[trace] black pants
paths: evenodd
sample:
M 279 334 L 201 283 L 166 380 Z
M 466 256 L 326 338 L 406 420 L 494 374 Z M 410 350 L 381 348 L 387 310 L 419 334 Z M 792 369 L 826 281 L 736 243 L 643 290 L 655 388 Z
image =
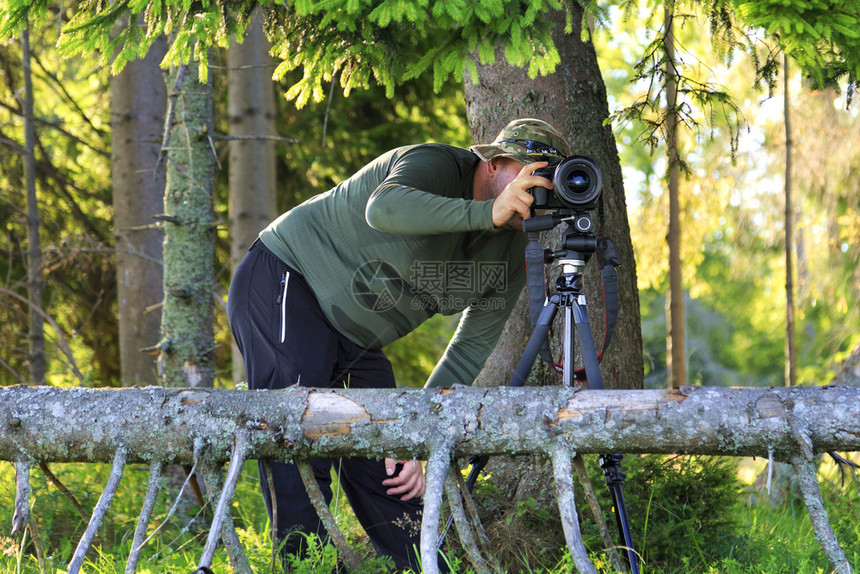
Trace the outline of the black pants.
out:
M 287 266 L 258 240 L 236 270 L 231 283 L 228 300 L 228 318 L 236 341 L 245 361 L 250 389 L 277 389 L 297 384 L 306 387 L 341 388 L 395 388 L 392 365 L 381 351 L 362 349 L 336 331 L 325 318 L 314 295 L 301 275 Z M 383 460 L 362 458 L 316 459 L 311 461 L 319 485 L 328 502 L 332 495 L 330 470 L 333 463 L 339 472 L 340 483 L 357 517 L 379 553 L 393 557 L 398 569 L 412 568 L 418 572 L 415 550 L 419 547 L 422 504 L 417 500 L 404 501 L 386 494 L 382 481 L 387 478 Z M 286 539 L 284 553 L 300 553 L 305 539 L 296 532 L 316 533 L 324 540 L 327 534 L 309 499 L 295 464 L 270 461 L 277 511 L 277 533 L 279 541 Z M 262 492 L 271 519 L 273 506 L 266 477 L 265 464 L 260 461 Z

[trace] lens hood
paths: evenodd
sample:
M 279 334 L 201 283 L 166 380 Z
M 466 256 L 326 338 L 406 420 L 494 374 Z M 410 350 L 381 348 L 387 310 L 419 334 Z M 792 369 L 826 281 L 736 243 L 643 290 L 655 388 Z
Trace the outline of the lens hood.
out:
M 568 156 L 556 166 L 553 178 L 554 191 L 559 202 L 572 209 L 583 210 L 591 209 L 596 206 L 600 196 L 602 187 L 602 174 L 596 163 L 590 158 L 583 156 Z

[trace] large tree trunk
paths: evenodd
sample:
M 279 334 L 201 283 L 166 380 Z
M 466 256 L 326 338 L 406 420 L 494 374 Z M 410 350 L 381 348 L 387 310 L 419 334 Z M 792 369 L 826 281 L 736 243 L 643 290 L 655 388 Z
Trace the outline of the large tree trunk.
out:
M 611 127 L 603 124 L 609 114 L 606 93 L 593 44 L 581 40 L 582 9 L 574 2 L 572 6 L 574 28 L 571 34 L 564 34 L 564 12 L 553 14 L 556 26 L 553 36 L 562 61 L 554 74 L 530 80 L 526 70 L 508 65 L 501 52 L 496 54 L 496 63 L 478 66 L 479 81 L 476 85 L 467 74 L 465 88 L 467 112 L 475 141 L 481 143 L 492 141 L 500 130 L 510 121 L 519 117 L 535 117 L 549 122 L 566 136 L 574 154 L 590 156 L 598 162 L 604 177 L 605 226 L 596 230 L 598 236 L 604 235 L 616 241 L 622 263 L 619 273 L 619 317 L 614 336 L 601 367 L 605 388 L 641 388 L 643 379 L 642 343 L 635 263 L 629 229 L 620 163 Z M 531 331 L 525 297 L 521 297 L 495 351 L 488 360 L 476 384 L 495 385 L 508 380 L 520 356 Z M 587 266 L 585 292 L 590 306 L 589 316 L 598 347 L 603 337 L 603 297 L 595 260 Z
M 187 65 L 171 68 L 167 84 L 169 101 L 166 133 L 169 138 L 162 150 L 166 172 L 166 184 L 163 219 L 165 227 L 164 256 L 164 301 L 159 349 L 163 370 L 162 379 L 164 386 L 183 387 L 211 387 L 214 379 L 213 293 L 214 285 L 214 250 L 215 228 L 213 201 L 215 158 L 211 79 L 202 84 L 198 78 L 198 64 L 193 60 Z
M 135 387 L 158 384 L 155 357 L 141 351 L 145 348 L 152 347 L 158 341 L 161 318 L 160 306 L 163 296 L 162 254 L 163 232 L 153 217 L 163 211 L 165 179 L 164 171 L 156 172 L 167 98 L 164 79 L 159 65 L 166 51 L 166 42 L 162 39 L 155 42 L 144 60 L 131 60 L 119 75 L 111 79 L 112 182 L 115 232 L 120 361 L 123 384 Z
M 567 137 L 573 154 L 590 156 L 599 164 L 604 176 L 605 225 L 601 226 L 596 216 L 597 235 L 611 237 L 616 242 L 622 263 L 619 273 L 619 316 L 612 342 L 605 355 L 601 367 L 605 388 L 641 388 L 643 383 L 642 343 L 635 261 L 630 236 L 620 163 L 611 127 L 603 123 L 609 114 L 606 92 L 593 44 L 581 39 L 582 10 L 578 3 L 570 3 L 574 26 L 571 35 L 564 34 L 565 17 L 562 11 L 552 15 L 557 27 L 552 35 L 562 61 L 554 74 L 530 80 L 526 70 L 508 65 L 501 51 L 497 51 L 495 64 L 478 66 L 478 83 L 473 83 L 467 74 L 465 86 L 467 111 L 475 142 L 489 143 L 509 121 L 519 117 L 535 117 L 549 122 Z M 495 457 L 491 462 L 494 484 L 515 511 L 519 502 L 534 498 L 541 507 L 551 504 L 554 494 L 551 489 L 552 466 L 544 459 L 510 461 Z M 527 294 L 524 290 L 495 349 L 475 384 L 487 386 L 506 384 L 522 354 L 531 331 Z M 589 305 L 589 319 L 598 349 L 603 338 L 603 298 L 600 275 L 595 258 L 585 269 L 585 292 Z M 560 377 L 539 360 L 529 384 L 560 384 Z M 562 226 L 545 235 L 544 247 L 556 249 Z M 554 329 L 553 348 L 557 352 L 562 331 L 560 317 Z M 553 285 L 558 272 L 552 269 L 546 285 Z M 508 528 L 503 517 L 500 528 Z
M 419 389 L 407 390 L 371 389 L 334 391 L 296 387 L 275 391 L 245 391 L 198 389 L 71 389 L 19 386 L 0 389 L 0 458 L 17 462 L 17 496 L 13 530 L 27 524 L 29 513 L 29 470 L 35 462 L 56 461 L 114 462 L 112 475 L 71 563 L 80 565 L 116 489 L 125 464 L 137 461 L 152 462 L 151 476 L 157 484 L 163 462 L 202 464 L 213 492 L 221 491 L 200 566 L 209 566 L 219 537 L 230 547 L 231 561 L 239 572 L 249 572 L 228 512 L 244 460 L 251 458 L 296 459 L 305 466 L 309 457 L 327 456 L 418 457 L 428 460 L 424 515 L 421 526 L 422 556 L 427 574 L 438 573 L 435 558 L 443 486 L 453 457 L 469 454 L 541 455 L 552 460 L 565 537 L 580 572 L 595 572 L 581 544 L 572 492 L 571 457 L 578 453 L 635 452 L 755 455 L 769 453 L 792 462 L 819 541 L 837 572 L 852 572 L 829 524 L 812 462 L 815 452 L 860 448 L 860 389 L 842 385 L 815 388 L 739 389 L 713 387 L 660 391 L 577 391 L 568 387 Z M 223 482 L 216 468 L 230 458 L 230 471 Z M 143 511 L 138 530 L 146 531 L 150 511 Z M 147 492 L 145 508 L 153 505 L 157 490 Z
M 447 447 L 454 456 L 549 453 L 559 444 L 579 453 L 681 453 L 711 455 L 767 456 L 770 451 L 780 461 L 832 450 L 860 450 L 860 388 L 840 385 L 819 387 L 761 388 L 686 387 L 678 390 L 580 391 L 566 387 L 415 389 L 363 389 L 325 390 L 295 387 L 276 391 L 144 388 L 136 389 L 99 389 L 14 386 L 0 389 L 0 457 L 4 461 L 110 462 L 120 447 L 127 449 L 129 461 L 193 462 L 195 441 L 205 441 L 213 460 L 228 461 L 236 435 L 247 434 L 246 457 L 285 459 L 319 456 L 384 456 L 429 458 L 434 450 Z
M 231 268 L 235 269 L 259 233 L 276 215 L 275 189 L 276 179 L 274 141 L 261 138 L 275 136 L 275 109 L 272 59 L 268 54 L 269 44 L 263 33 L 261 14 L 258 10 L 242 44 L 232 44 L 228 51 L 229 81 L 229 114 L 230 136 L 237 139 L 231 140 L 229 162 L 230 202 L 229 210 L 231 251 Z M 233 342 L 233 382 L 237 383 L 245 379 L 243 359 Z

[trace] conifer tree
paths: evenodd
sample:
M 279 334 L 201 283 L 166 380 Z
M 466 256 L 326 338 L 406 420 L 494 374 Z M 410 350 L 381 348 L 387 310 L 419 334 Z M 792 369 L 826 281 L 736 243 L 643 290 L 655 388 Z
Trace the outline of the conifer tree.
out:
M 243 35 L 257 4 L 264 7 L 267 18 L 267 34 L 281 63 L 274 76 L 301 68 L 304 76 L 286 92 L 299 105 L 325 97 L 322 85 L 337 76 L 345 93 L 375 81 L 392 94 L 398 82 L 424 74 L 432 74 L 437 89 L 452 76 L 476 78 L 476 66 L 469 55 L 477 52 L 479 64 L 493 62 L 498 49 L 509 64 L 528 68 L 529 78 L 552 72 L 560 60 L 547 16 L 551 11 L 572 8 L 559 0 L 492 0 L 475 4 L 449 0 L 431 3 L 400 0 L 380 2 L 348 0 L 240 1 L 227 4 L 211 0 L 192 2 L 144 0 L 109 3 L 83 2 L 70 8 L 71 18 L 61 26 L 59 45 L 67 54 L 99 52 L 104 63 L 117 73 L 131 59 L 143 57 L 156 39 L 166 34 L 171 38 L 164 64 L 178 71 L 189 65 L 202 93 L 208 89 L 208 48 L 228 45 L 232 34 Z M 713 28 L 727 46 L 726 53 L 745 42 L 761 59 L 759 68 L 763 79 L 772 82 L 777 64 L 767 52 L 757 52 L 753 41 L 762 34 L 739 35 L 739 30 L 761 29 L 778 42 L 808 76 L 822 86 L 844 81 L 852 94 L 860 74 L 860 10 L 855 3 L 827 0 L 811 3 L 800 0 L 704 0 L 700 3 L 710 11 Z M 211 380 L 212 328 L 201 323 L 179 326 L 171 321 L 197 320 L 212 325 L 206 295 L 191 284 L 178 284 L 170 275 L 178 270 L 165 260 L 165 302 L 160 349 L 168 365 L 183 370 L 185 383 L 205 384 Z M 214 155 L 210 149 L 209 159 L 196 154 L 195 175 L 187 171 L 192 164 L 167 160 L 168 186 L 165 197 L 187 207 L 187 201 L 211 212 L 211 186 Z M 52 5 L 45 0 L 9 0 L 0 5 L 0 38 L 16 36 L 25 22 L 42 22 L 52 17 Z M 202 250 L 196 262 L 206 268 L 214 235 L 211 215 L 183 222 L 166 208 L 166 245 L 176 245 L 174 233 L 186 226 L 198 235 L 184 237 Z M 197 118 L 200 128 L 187 132 L 199 155 L 212 142 L 211 119 Z M 186 178 L 209 197 L 198 200 L 194 192 L 177 192 L 170 187 Z M 195 285 L 212 284 L 211 272 L 194 278 Z M 714 93 L 706 96 L 725 101 L 726 94 Z M 191 338 L 197 342 L 190 348 L 179 351 Z M 181 98 L 200 95 L 195 87 Z

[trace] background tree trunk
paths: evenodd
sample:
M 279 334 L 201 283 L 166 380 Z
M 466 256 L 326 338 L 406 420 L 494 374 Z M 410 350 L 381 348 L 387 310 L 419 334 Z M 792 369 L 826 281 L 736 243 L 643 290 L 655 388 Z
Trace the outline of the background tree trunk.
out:
M 155 357 L 142 351 L 158 342 L 161 317 L 159 305 L 163 298 L 162 248 L 164 231 L 156 226 L 155 216 L 163 211 L 165 179 L 164 171 L 156 172 L 167 101 L 164 77 L 159 65 L 166 52 L 166 40 L 155 41 L 145 59 L 130 61 L 120 74 L 111 79 L 111 110 L 113 203 L 116 244 L 116 261 L 120 359 L 123 384 L 135 386 L 156 385 L 158 381 Z
M 22 106 L 24 114 L 25 147 L 24 152 L 24 169 L 27 203 L 27 227 L 28 249 L 27 253 L 28 297 L 30 306 L 29 319 L 29 361 L 30 383 L 36 385 L 45 385 L 46 363 L 44 327 L 41 311 L 43 307 L 42 292 L 41 246 L 39 234 L 40 224 L 38 202 L 35 181 L 36 174 L 35 161 L 35 151 L 36 141 L 35 136 L 34 101 L 31 68 L 29 33 L 29 25 L 22 28 L 20 43 L 22 51 L 22 60 L 24 87 Z
M 275 187 L 276 181 L 275 144 L 270 140 L 241 139 L 229 141 L 229 156 L 231 269 L 235 269 L 261 230 L 276 217 Z M 263 33 L 261 12 L 258 10 L 242 44 L 232 44 L 228 51 L 229 81 L 229 124 L 231 137 L 251 138 L 255 136 L 275 136 L 275 122 L 274 85 L 272 81 L 273 61 L 268 52 L 270 46 Z M 234 384 L 244 380 L 244 361 L 233 341 L 232 363 Z
M 794 243 L 792 213 L 793 207 L 791 195 L 791 154 L 792 150 L 790 114 L 789 75 L 789 63 L 788 56 L 783 54 L 784 78 L 784 115 L 785 137 L 785 179 L 784 183 L 785 197 L 785 254 L 786 280 L 785 284 L 786 300 L 786 336 L 785 359 L 785 386 L 793 386 L 797 384 L 794 306 L 794 291 L 792 255 Z
M 595 216 L 597 237 L 608 236 L 616 242 L 622 265 L 618 272 L 619 290 L 619 315 L 613 338 L 601 366 L 605 388 L 641 388 L 643 384 L 643 364 L 639 304 L 634 256 L 630 236 L 620 163 L 611 127 L 603 124 L 609 113 L 606 93 L 593 44 L 581 39 L 582 8 L 576 3 L 570 3 L 573 25 L 572 34 L 564 34 L 565 14 L 562 10 L 552 16 L 555 23 L 553 38 L 562 59 L 554 74 L 530 79 L 526 70 L 508 65 L 501 50 L 497 51 L 495 64 L 478 66 L 478 82 L 474 83 L 467 74 L 465 84 L 467 112 L 475 142 L 489 143 L 508 122 L 519 117 L 534 117 L 549 122 L 568 139 L 573 154 L 590 156 L 599 164 L 604 178 L 605 227 Z M 494 456 L 489 467 L 501 497 L 509 506 L 493 510 L 500 520 L 487 526 L 499 536 L 509 531 L 532 532 L 533 528 L 511 526 L 507 521 L 527 519 L 519 508 L 520 503 L 529 499 L 537 500 L 538 508 L 553 508 L 552 464 L 544 457 L 510 459 Z M 475 384 L 481 386 L 506 385 L 522 353 L 531 332 L 527 294 L 524 290 L 495 349 Z M 602 286 L 595 256 L 585 270 L 585 292 L 589 305 L 589 319 L 598 349 L 602 343 L 604 326 Z M 538 359 L 529 384 L 560 384 L 560 377 Z M 563 226 L 559 226 L 542 244 L 555 249 Z M 553 336 L 553 348 L 558 349 L 562 323 L 557 320 Z M 553 285 L 558 272 L 550 270 L 547 285 Z
M 682 235 L 680 217 L 680 164 L 681 160 L 678 148 L 677 127 L 678 122 L 677 105 L 677 81 L 675 55 L 675 39 L 673 30 L 674 0 L 668 0 L 665 9 L 665 32 L 664 41 L 666 61 L 665 65 L 666 121 L 669 218 L 667 237 L 669 252 L 669 283 L 666 306 L 667 316 L 667 364 L 670 388 L 679 388 L 687 384 L 687 365 L 685 337 L 685 322 L 682 260 L 681 255 Z
M 199 83 L 197 62 L 193 58 L 187 66 L 171 67 L 167 85 L 169 102 L 167 123 L 169 139 L 162 149 L 166 171 L 166 184 L 163 220 L 165 224 L 164 259 L 164 306 L 162 312 L 160 355 L 163 370 L 162 377 L 164 386 L 183 387 L 211 387 L 214 379 L 213 291 L 214 287 L 214 250 L 215 228 L 213 202 L 215 155 L 211 81 Z

